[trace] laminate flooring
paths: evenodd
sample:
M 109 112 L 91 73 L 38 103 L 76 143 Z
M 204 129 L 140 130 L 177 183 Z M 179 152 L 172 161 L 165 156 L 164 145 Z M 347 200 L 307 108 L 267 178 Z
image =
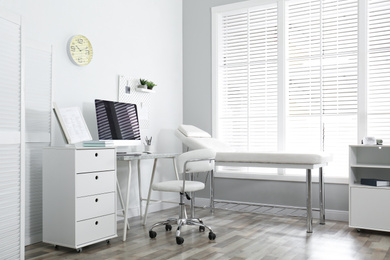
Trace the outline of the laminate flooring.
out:
M 248 259 L 261 260 L 307 260 L 328 259 L 333 260 L 390 259 L 390 233 L 363 230 L 359 232 L 355 229 L 349 228 L 347 222 L 343 222 L 327 220 L 325 225 L 318 224 L 318 219 L 314 219 L 313 226 L 314 232 L 310 234 L 306 233 L 306 219 L 303 211 L 271 207 L 267 208 L 237 204 L 231 205 L 220 203 L 216 205 L 215 213 L 211 215 L 209 209 L 196 207 L 196 214 L 208 225 L 212 227 L 217 236 L 216 241 L 209 241 L 207 232 L 199 232 L 197 227 L 191 226 L 184 227 L 182 233 L 185 242 L 181 245 L 176 245 L 174 225 L 172 231 L 165 231 L 164 226 L 155 228 L 158 236 L 154 239 L 150 239 L 148 233 L 149 226 L 158 221 L 177 216 L 177 207 L 149 214 L 146 228 L 142 223 L 141 218 L 135 217 L 130 219 L 131 228 L 128 232 L 127 241 L 122 242 L 122 232 L 123 222 L 118 222 L 118 237 L 111 240 L 109 245 L 103 242 L 84 247 L 82 253 L 77 253 L 76 250 L 63 247 L 54 248 L 53 245 L 40 242 L 26 247 L 26 259 L 43 259 L 47 260 L 56 259 L 102 260 L 107 259 L 113 260 L 124 259 L 151 259 L 155 260 L 176 259 L 198 259 L 239 260 Z

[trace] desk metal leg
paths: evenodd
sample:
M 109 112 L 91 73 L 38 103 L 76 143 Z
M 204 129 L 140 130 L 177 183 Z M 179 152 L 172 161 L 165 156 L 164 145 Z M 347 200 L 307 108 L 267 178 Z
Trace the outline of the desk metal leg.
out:
M 312 233 L 312 209 L 311 194 L 312 180 L 311 169 L 307 169 L 306 172 L 306 183 L 307 201 L 307 233 Z
M 140 216 L 141 220 L 143 216 L 142 203 L 142 198 L 141 181 L 141 177 L 140 164 L 141 160 L 137 160 L 137 164 L 138 178 L 138 184 L 139 198 Z
M 214 183 L 215 185 L 214 180 L 214 170 L 211 170 L 210 175 L 210 209 L 211 213 L 214 213 Z
M 152 174 L 149 187 L 148 195 L 146 204 L 145 211 L 143 219 L 143 225 L 145 226 L 147 218 L 148 210 L 149 205 L 150 201 L 152 186 L 154 179 L 157 162 L 157 159 L 154 159 L 153 170 L 152 169 Z M 140 190 L 140 187 L 139 188 Z
M 123 237 L 123 241 L 126 241 L 127 232 L 128 218 L 129 201 L 130 195 L 131 178 L 132 172 L 131 165 L 132 161 L 129 161 L 128 164 L 129 171 L 128 174 L 128 181 L 126 195 L 125 206 L 124 223 Z
M 123 217 L 125 214 L 125 207 L 121 191 L 118 179 L 117 177 L 117 191 L 119 198 L 121 206 Z M 129 224 L 127 228 L 130 229 L 130 228 Z
M 319 193 L 320 199 L 319 197 L 320 207 L 320 224 L 324 225 L 325 223 L 325 193 L 324 184 L 323 173 L 323 169 L 321 166 L 319 169 Z
M 176 177 L 177 180 L 180 180 L 178 173 L 176 162 L 176 158 L 175 157 L 171 158 L 173 159 L 173 164 Z

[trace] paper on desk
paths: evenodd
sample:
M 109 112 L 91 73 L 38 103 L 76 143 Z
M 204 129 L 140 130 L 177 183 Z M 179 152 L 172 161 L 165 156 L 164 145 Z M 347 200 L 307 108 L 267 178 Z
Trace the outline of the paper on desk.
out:
M 54 110 L 61 127 L 69 144 L 74 144 L 79 142 L 92 140 L 92 138 L 83 116 L 79 108 L 78 107 L 58 108 L 54 102 Z

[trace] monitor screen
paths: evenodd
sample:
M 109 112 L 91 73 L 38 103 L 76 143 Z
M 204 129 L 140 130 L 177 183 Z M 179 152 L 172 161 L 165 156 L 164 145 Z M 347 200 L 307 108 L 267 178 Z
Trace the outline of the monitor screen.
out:
M 115 140 L 114 145 L 137 145 L 141 144 L 141 140 L 137 108 L 136 104 L 117 102 L 104 100 L 100 100 L 96 99 L 95 102 L 97 124 L 99 140 Z

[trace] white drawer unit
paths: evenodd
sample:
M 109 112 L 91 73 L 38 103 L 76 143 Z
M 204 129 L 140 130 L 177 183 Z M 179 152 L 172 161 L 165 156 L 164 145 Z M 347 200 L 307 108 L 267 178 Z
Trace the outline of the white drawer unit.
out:
M 48 147 L 43 150 L 43 242 L 50 243 L 56 246 L 62 246 L 74 248 L 81 253 L 82 247 L 102 241 L 106 241 L 117 236 L 116 201 L 116 151 L 114 147 L 100 148 Z
M 366 145 L 350 145 L 349 182 L 349 226 L 358 229 L 366 229 L 390 232 L 390 207 L 388 207 L 390 200 L 390 186 L 380 187 L 360 184 L 362 179 L 377 179 L 386 181 L 390 181 L 390 146 Z

